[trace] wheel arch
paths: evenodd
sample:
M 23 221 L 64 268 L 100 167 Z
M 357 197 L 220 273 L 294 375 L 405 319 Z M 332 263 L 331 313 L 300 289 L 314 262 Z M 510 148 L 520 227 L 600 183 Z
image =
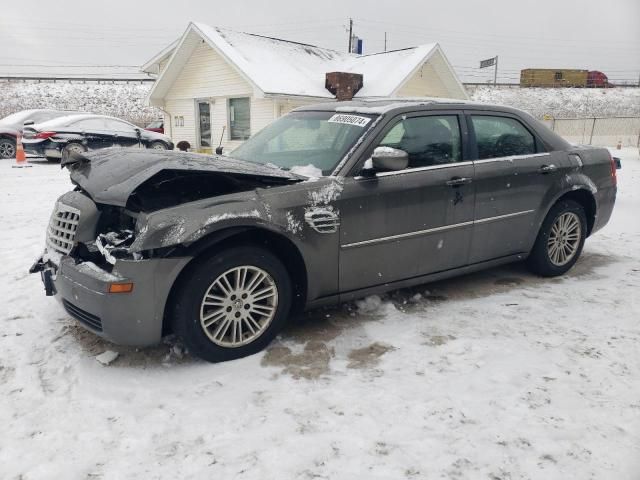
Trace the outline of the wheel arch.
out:
M 235 226 L 211 233 L 195 242 L 181 252 L 193 258 L 182 269 L 171 287 L 165 303 L 163 321 L 163 335 L 170 332 L 171 328 L 168 312 L 172 305 L 180 286 L 191 270 L 203 257 L 213 255 L 215 252 L 241 245 L 250 245 L 264 247 L 272 253 L 282 262 L 290 276 L 293 288 L 292 297 L 292 314 L 301 313 L 306 305 L 308 281 L 307 269 L 301 252 L 294 242 L 281 233 L 257 226 Z
M 542 220 L 544 220 L 553 206 L 559 202 L 565 200 L 572 200 L 578 203 L 584 208 L 587 221 L 587 231 L 586 236 L 588 237 L 591 233 L 594 226 L 597 213 L 597 203 L 594 194 L 586 188 L 574 188 L 574 189 L 566 191 L 557 196 L 553 202 L 549 206 Z

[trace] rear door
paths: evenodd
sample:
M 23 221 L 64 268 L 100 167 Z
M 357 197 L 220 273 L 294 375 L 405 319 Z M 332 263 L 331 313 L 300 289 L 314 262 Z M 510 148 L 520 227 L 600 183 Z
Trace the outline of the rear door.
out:
M 342 194 L 337 202 L 340 215 L 340 291 L 345 292 L 393 282 L 461 266 L 467 263 L 472 227 L 474 202 L 473 179 L 473 164 L 465 159 L 466 152 L 463 147 L 466 137 L 466 130 L 460 120 L 461 112 L 446 111 L 430 114 L 425 113 L 405 115 L 394 119 L 372 144 L 364 159 L 369 157 L 376 146 L 388 146 L 405 150 L 409 155 L 409 167 L 400 171 L 378 172 L 375 177 L 354 176 L 345 178 Z
M 126 122 L 114 119 L 105 119 L 110 136 L 112 146 L 130 147 L 139 146 L 140 141 L 136 127 Z
M 529 249 L 536 234 L 534 220 L 552 183 L 558 178 L 563 152 L 546 152 L 542 143 L 531 129 L 515 115 L 500 112 L 468 111 L 467 116 L 475 168 L 476 207 L 473 239 L 469 262 L 474 263 L 525 252 Z
M 69 132 L 80 134 L 83 138 L 83 144 L 90 150 L 104 148 L 110 146 L 110 137 L 104 119 L 99 117 L 80 120 L 63 129 Z

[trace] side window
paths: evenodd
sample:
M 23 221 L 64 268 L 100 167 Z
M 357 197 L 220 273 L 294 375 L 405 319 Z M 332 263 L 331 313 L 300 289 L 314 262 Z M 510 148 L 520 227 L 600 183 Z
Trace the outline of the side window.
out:
M 409 168 L 415 168 L 457 162 L 461 161 L 461 137 L 458 119 L 457 115 L 447 115 L 439 116 L 414 117 L 403 119 L 393 126 L 381 141 L 380 146 L 386 146 L 403 150 L 409 154 Z
M 113 131 L 130 133 L 135 132 L 135 128 L 128 124 L 124 122 L 118 121 L 119 120 L 105 119 L 107 129 Z
M 514 119 L 506 117 L 472 115 L 471 118 L 475 134 L 478 151 L 478 159 L 486 159 L 531 154 L 535 153 L 535 140 L 532 134 L 518 121 Z
M 247 140 L 250 136 L 250 98 L 231 98 L 229 101 L 229 122 L 230 140 Z
M 89 130 L 105 130 L 105 124 L 103 119 L 95 118 L 93 119 L 87 119 L 78 121 L 73 124 L 73 127 Z

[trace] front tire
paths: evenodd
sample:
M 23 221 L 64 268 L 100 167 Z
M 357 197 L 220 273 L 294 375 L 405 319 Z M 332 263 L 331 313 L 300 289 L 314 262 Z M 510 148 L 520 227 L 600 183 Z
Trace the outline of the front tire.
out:
M 531 253 L 527 260 L 527 265 L 532 272 L 545 277 L 558 276 L 567 272 L 577 261 L 583 248 L 586 237 L 587 225 L 585 210 L 580 204 L 572 200 L 561 200 L 551 208 L 542 225 Z
M 192 354 L 210 362 L 218 362 L 240 358 L 262 351 L 278 333 L 287 321 L 291 307 L 292 289 L 288 272 L 279 259 L 268 251 L 258 247 L 244 246 L 226 250 L 197 262 L 187 272 L 176 293 L 170 312 L 174 332 L 184 343 Z

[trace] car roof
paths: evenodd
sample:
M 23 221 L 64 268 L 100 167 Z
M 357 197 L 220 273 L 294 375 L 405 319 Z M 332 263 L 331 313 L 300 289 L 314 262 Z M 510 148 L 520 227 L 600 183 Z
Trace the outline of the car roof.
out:
M 380 115 L 393 112 L 428 109 L 440 109 L 445 108 L 486 110 L 499 111 L 510 113 L 523 113 L 522 111 L 505 106 L 499 105 L 493 105 L 457 99 L 434 97 L 401 97 L 399 98 L 364 98 L 350 101 L 332 102 L 327 102 L 299 107 L 292 111 L 333 111 L 339 113 L 354 113 Z
M 93 114 L 74 114 L 55 118 L 41 123 L 38 125 L 66 125 L 70 123 L 86 119 L 100 118 L 120 121 L 128 124 L 130 123 L 125 120 L 110 116 Z

